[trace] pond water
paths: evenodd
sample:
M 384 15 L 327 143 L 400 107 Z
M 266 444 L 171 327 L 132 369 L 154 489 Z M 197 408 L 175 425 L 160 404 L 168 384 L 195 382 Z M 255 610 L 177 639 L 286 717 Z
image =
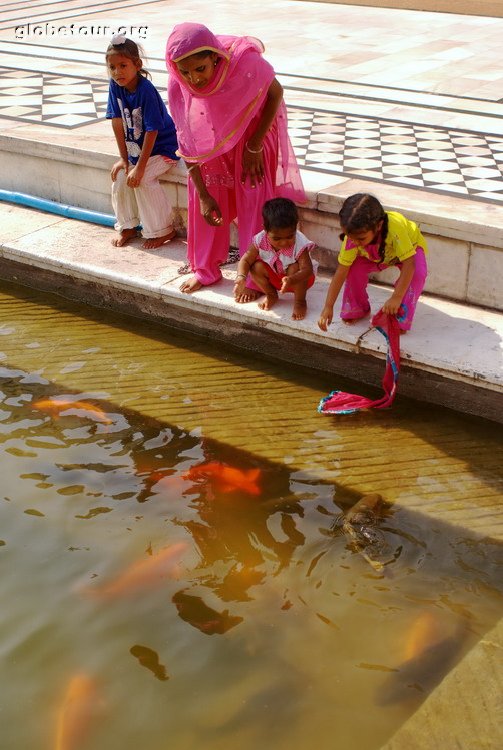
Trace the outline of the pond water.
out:
M 2 617 L 0 628 L 2 746 L 11 750 L 137 750 L 247 749 L 301 750 L 315 743 L 319 750 L 377 750 L 418 707 L 435 685 L 499 618 L 503 611 L 501 529 L 497 521 L 501 490 L 501 445 L 494 425 L 400 398 L 392 411 L 333 418 L 315 412 L 320 398 L 335 387 L 363 392 L 361 386 L 231 351 L 217 343 L 172 332 L 149 323 L 87 308 L 25 288 L 0 286 L 0 430 L 2 469 L 0 544 Z M 365 508 L 351 511 L 363 497 Z

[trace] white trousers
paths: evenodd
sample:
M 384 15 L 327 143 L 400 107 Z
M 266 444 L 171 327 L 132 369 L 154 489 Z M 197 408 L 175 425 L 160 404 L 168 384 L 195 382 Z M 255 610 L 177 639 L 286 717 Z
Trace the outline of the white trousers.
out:
M 112 184 L 112 204 L 116 219 L 115 229 L 120 232 L 126 229 L 132 229 L 141 224 L 142 228 L 142 236 L 147 239 L 162 237 L 170 233 L 173 228 L 173 211 L 164 189 L 159 182 L 159 177 L 177 163 L 157 154 L 148 159 L 144 175 L 140 185 L 135 188 L 129 187 L 126 182 L 127 176 L 124 170 L 120 170 L 116 179 Z

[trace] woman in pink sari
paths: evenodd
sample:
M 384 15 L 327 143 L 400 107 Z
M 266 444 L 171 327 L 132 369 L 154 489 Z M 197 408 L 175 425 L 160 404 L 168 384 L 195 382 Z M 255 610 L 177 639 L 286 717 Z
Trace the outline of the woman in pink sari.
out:
M 169 109 L 177 129 L 179 153 L 188 167 L 188 260 L 193 276 L 182 284 L 181 291 L 191 293 L 222 278 L 220 266 L 228 257 L 231 223 L 237 219 L 240 256 L 246 252 L 254 235 L 262 228 L 261 208 L 266 201 L 277 196 L 304 203 L 305 196 L 297 164 L 287 132 L 287 119 L 282 90 L 271 65 L 262 58 L 263 46 L 259 40 L 249 37 L 216 36 L 201 24 L 183 23 L 175 27 L 167 42 L 166 61 L 169 73 L 168 94 Z M 257 298 L 260 293 L 250 279 L 238 302 L 247 302 Z

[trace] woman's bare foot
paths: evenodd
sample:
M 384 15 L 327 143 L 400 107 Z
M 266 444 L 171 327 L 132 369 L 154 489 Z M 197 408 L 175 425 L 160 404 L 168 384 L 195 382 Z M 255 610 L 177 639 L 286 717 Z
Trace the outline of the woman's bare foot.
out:
M 293 311 L 291 316 L 293 320 L 301 320 L 305 318 L 307 310 L 307 302 L 304 300 L 300 301 L 294 301 Z
M 236 302 L 241 303 L 246 303 L 251 302 L 257 300 L 261 296 L 262 292 L 261 292 L 247 288 L 245 288 L 244 292 L 236 298 Z
M 111 244 L 116 247 L 121 247 L 127 244 L 129 240 L 135 238 L 137 235 L 137 231 L 135 227 L 131 229 L 125 229 L 120 232 L 118 237 L 111 240 Z
M 161 237 L 157 238 L 152 238 L 146 239 L 143 245 L 143 249 L 153 249 L 157 248 L 175 238 L 177 232 L 173 229 L 172 231 L 165 235 Z
M 183 293 L 189 294 L 199 290 L 203 286 L 195 276 L 192 276 L 191 278 L 185 281 L 181 284 L 180 289 Z
M 258 306 L 261 310 L 267 311 L 271 309 L 278 301 L 278 293 L 270 294 L 266 294 L 265 298 Z
M 405 335 L 408 331 L 404 329 L 399 329 L 399 334 L 401 335 Z

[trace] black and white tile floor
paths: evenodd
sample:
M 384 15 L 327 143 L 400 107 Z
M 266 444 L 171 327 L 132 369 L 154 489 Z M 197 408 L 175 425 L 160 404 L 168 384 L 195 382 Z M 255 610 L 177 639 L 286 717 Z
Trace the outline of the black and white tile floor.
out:
M 367 179 L 446 193 L 489 201 L 503 201 L 503 137 L 446 128 L 412 124 L 376 117 L 339 114 L 306 108 L 289 108 L 289 130 L 299 163 L 305 169 L 346 175 L 350 174 Z
M 75 128 L 104 117 L 108 95 L 108 82 L 66 75 L 58 75 L 47 73 L 0 68 L 0 117 L 4 118 L 67 128 Z
M 478 133 L 441 127 L 407 123 L 379 117 L 349 115 L 305 107 L 289 107 L 289 130 L 299 163 L 304 169 L 337 175 L 347 175 L 480 200 L 503 203 L 503 136 Z M 0 117 L 71 129 L 104 119 L 109 85 L 105 80 L 5 68 L 0 68 Z
M 409 87 L 368 82 L 368 69 L 372 70 L 379 59 L 375 51 L 371 60 L 359 66 L 360 77 L 352 75 L 346 81 L 304 76 L 294 72 L 284 74 L 285 97 L 289 104 L 289 131 L 299 163 L 303 169 L 328 175 L 351 177 L 503 205 L 503 129 L 501 125 L 503 110 L 499 97 L 497 65 L 473 74 L 486 82 L 475 91 L 457 98 L 449 93 L 435 93 L 435 86 L 416 82 Z M 30 13 L 19 8 L 15 18 L 8 16 L 0 26 L 0 121 L 29 123 L 72 131 L 104 120 L 109 85 L 104 76 L 101 40 L 96 40 L 95 48 L 57 46 L 40 45 L 38 39 L 12 41 L 9 31 L 15 23 L 28 20 L 35 8 L 46 18 L 46 4 L 33 3 Z M 82 9 L 77 0 L 64 0 L 50 14 L 70 20 L 81 15 Z M 163 57 L 152 58 L 154 83 L 165 90 L 166 76 Z M 110 0 L 111 5 L 124 11 L 135 7 L 133 0 Z M 447 84 L 451 85 L 448 74 L 434 49 L 429 64 L 438 63 Z M 100 18 L 101 8 L 92 9 L 90 17 Z M 468 65 L 463 83 L 469 82 L 472 68 Z M 151 13 L 161 11 L 154 1 Z M 464 51 L 456 42 L 455 53 Z M 447 49 L 440 55 L 455 54 Z

